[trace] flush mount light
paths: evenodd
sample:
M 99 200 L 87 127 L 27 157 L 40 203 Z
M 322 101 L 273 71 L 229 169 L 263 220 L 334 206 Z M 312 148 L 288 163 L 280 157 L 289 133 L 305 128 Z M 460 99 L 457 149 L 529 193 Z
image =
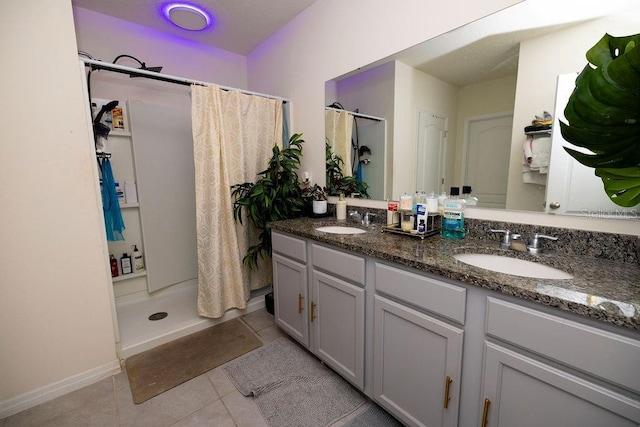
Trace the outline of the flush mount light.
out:
M 163 9 L 164 15 L 173 24 L 181 28 L 192 31 L 198 31 L 203 30 L 210 26 L 212 21 L 210 15 L 204 10 L 191 4 L 181 3 L 169 3 Z

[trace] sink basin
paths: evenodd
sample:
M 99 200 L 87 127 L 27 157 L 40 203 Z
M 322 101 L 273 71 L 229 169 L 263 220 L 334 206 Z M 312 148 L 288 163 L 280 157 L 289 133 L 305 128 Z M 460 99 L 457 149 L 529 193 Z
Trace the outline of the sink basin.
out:
M 519 276 L 543 279 L 571 279 L 573 276 L 561 270 L 538 263 L 499 255 L 471 253 L 455 254 L 454 258 L 464 263 L 496 272 Z
M 338 234 L 357 234 L 366 233 L 366 230 L 354 227 L 344 226 L 325 226 L 323 227 L 319 227 L 315 230 L 327 233 Z

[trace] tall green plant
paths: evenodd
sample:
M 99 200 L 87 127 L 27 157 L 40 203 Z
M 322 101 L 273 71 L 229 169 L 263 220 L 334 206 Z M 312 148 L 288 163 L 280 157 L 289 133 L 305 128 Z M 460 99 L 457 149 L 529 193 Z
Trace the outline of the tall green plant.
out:
M 299 217 L 308 209 L 308 199 L 303 196 L 303 190 L 299 182 L 297 172 L 302 154 L 303 134 L 293 134 L 289 141 L 289 148 L 281 149 L 275 144 L 267 169 L 259 173 L 257 182 L 247 182 L 232 186 L 232 196 L 234 200 L 234 220 L 242 225 L 244 214 L 248 218 L 250 223 L 259 230 L 259 242 L 249 247 L 247 252 L 243 259 L 243 264 L 253 268 L 257 267 L 259 257 L 271 256 L 272 250 L 269 222 Z
M 563 148 L 581 164 L 595 169 L 595 174 L 602 179 L 605 191 L 611 200 L 619 206 L 630 207 L 640 204 L 640 47 L 640 34 L 623 37 L 614 37 L 606 33 L 597 44 L 587 51 L 586 57 L 589 62 L 577 78 L 575 88 L 564 111 L 568 124 L 560 122 L 561 132 L 565 139 L 575 145 L 589 149 L 594 154 L 587 154 L 565 147 Z
M 325 145 L 326 163 L 326 187 L 329 195 L 337 195 L 342 194 L 349 195 L 354 193 L 359 195 L 364 198 L 371 198 L 367 191 L 368 187 L 368 184 L 364 182 L 357 180 L 357 178 L 352 176 L 345 177 L 342 171 L 343 159 L 338 155 L 334 154 L 329 143 L 327 141 Z

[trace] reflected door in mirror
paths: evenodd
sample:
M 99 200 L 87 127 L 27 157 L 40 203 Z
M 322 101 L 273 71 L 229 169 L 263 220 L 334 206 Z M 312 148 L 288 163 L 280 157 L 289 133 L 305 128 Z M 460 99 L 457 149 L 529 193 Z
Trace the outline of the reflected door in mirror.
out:
M 446 141 L 447 127 L 447 119 L 425 111 L 419 111 L 418 124 L 419 122 L 416 165 L 416 191 L 420 191 L 429 192 L 433 191 L 439 194 L 443 190 L 444 178 L 444 149 Z

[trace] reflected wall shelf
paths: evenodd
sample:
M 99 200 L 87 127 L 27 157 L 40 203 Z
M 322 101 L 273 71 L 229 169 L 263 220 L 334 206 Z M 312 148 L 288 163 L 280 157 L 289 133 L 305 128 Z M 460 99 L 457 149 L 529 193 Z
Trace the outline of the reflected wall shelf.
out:
M 138 277 L 142 277 L 147 275 L 147 274 L 146 270 L 142 270 L 144 271 L 133 273 L 112 277 L 112 282 L 114 283 Z

